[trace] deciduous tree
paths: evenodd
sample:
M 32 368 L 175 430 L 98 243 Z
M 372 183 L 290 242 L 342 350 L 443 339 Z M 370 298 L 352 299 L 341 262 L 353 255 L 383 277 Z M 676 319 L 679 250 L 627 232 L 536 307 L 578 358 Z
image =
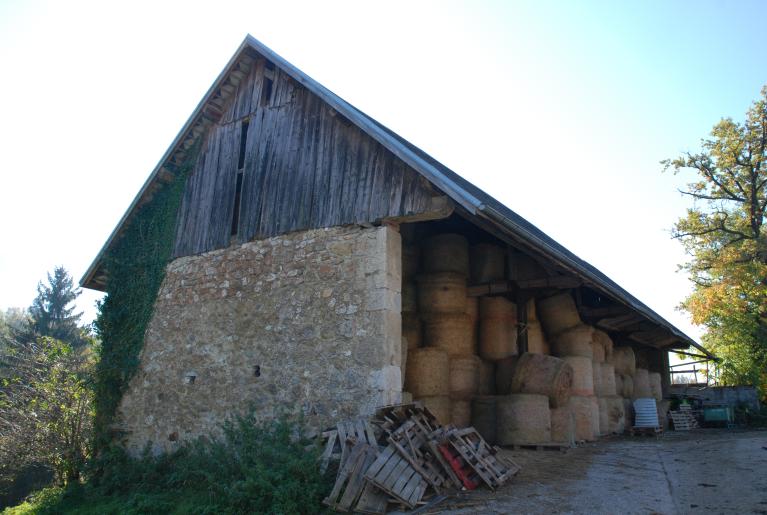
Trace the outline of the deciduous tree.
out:
M 716 367 L 724 384 L 754 384 L 761 387 L 763 396 L 767 393 L 767 232 L 764 225 L 767 210 L 767 85 L 753 104 L 742 123 L 727 117 L 715 125 L 709 138 L 702 140 L 700 151 L 664 161 L 665 169 L 674 171 L 693 170 L 695 178 L 682 193 L 695 201 L 684 217 L 678 220 L 673 229 L 673 236 L 682 242 L 691 259 L 681 267 L 688 272 L 694 285 L 693 293 L 681 305 L 691 313 L 694 323 L 707 327 L 702 343 L 723 360 Z

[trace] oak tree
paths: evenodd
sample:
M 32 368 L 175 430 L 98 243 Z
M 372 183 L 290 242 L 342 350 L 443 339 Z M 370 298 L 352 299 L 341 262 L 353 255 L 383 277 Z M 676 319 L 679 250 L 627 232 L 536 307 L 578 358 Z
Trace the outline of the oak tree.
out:
M 767 210 L 767 90 L 766 86 L 746 114 L 745 121 L 737 122 L 730 118 L 723 119 L 714 126 L 709 138 L 702 140 L 700 151 L 683 153 L 679 158 L 662 161 L 667 171 L 693 170 L 695 178 L 682 193 L 693 199 L 693 206 L 675 224 L 672 233 L 684 246 L 691 259 L 680 267 L 688 272 L 694 287 L 692 294 L 681 305 L 691 313 L 693 322 L 706 327 L 703 344 L 722 359 L 717 368 L 722 384 L 753 384 L 759 386 L 763 396 L 767 391 L 767 232 L 764 227 Z

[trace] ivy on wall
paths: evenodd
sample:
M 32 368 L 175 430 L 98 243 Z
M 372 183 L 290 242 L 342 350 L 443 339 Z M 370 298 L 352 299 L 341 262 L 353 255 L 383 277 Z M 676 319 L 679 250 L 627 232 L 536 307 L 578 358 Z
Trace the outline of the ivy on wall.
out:
M 139 356 L 144 343 L 144 336 L 152 315 L 156 297 L 165 275 L 165 269 L 170 259 L 175 238 L 176 221 L 186 181 L 197 155 L 195 150 L 185 164 L 176 170 L 174 180 L 160 189 L 148 203 L 140 207 L 120 239 L 109 249 L 104 258 L 106 273 L 106 296 L 100 304 L 95 329 L 101 340 L 100 357 L 96 370 L 95 391 L 95 449 L 103 449 L 112 442 L 111 426 L 118 405 L 139 365 Z

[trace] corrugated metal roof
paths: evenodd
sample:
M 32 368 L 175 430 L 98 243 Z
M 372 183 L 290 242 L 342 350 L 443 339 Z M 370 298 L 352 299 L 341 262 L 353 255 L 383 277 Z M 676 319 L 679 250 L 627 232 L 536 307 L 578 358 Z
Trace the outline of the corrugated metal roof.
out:
M 99 287 L 94 279 L 101 266 L 101 261 L 105 252 L 120 234 L 122 227 L 129 222 L 131 216 L 152 184 L 157 181 L 159 172 L 181 143 L 187 139 L 187 134 L 230 71 L 242 55 L 249 50 L 254 51 L 273 63 L 356 125 L 423 176 L 472 215 L 483 217 L 504 232 L 527 245 L 583 280 L 593 287 L 640 314 L 648 320 L 667 330 L 681 341 L 692 346 L 713 357 L 695 341 L 633 296 L 600 271 L 568 250 L 525 219 L 417 147 L 339 97 L 275 53 L 252 36 L 248 35 L 234 56 L 208 92 L 140 191 L 81 281 L 83 287 Z

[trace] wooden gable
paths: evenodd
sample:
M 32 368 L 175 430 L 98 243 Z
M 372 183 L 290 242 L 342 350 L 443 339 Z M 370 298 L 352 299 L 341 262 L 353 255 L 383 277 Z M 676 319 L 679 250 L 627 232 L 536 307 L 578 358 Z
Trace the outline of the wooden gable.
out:
M 186 185 L 178 220 L 174 257 L 196 254 L 228 246 L 233 240 L 241 242 L 269 237 L 294 231 L 356 223 L 371 223 L 387 218 L 413 215 L 430 210 L 435 193 L 428 182 L 379 143 L 277 67 L 260 56 L 238 86 L 221 117 L 210 129 Z M 242 183 L 238 189 L 238 174 Z

